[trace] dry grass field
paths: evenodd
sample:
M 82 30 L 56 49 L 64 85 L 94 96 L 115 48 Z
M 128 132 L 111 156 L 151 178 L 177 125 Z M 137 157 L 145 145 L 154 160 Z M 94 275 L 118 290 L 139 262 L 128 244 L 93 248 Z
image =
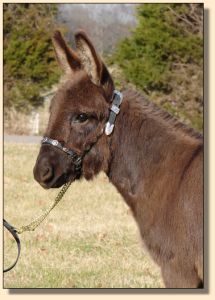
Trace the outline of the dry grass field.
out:
M 142 245 L 136 224 L 128 208 L 115 189 L 108 181 L 103 173 L 94 180 L 89 182 L 83 180 L 73 183 L 61 201 L 42 224 L 33 232 L 26 232 L 20 235 L 22 248 L 20 260 L 14 270 L 4 274 L 4 288 L 158 288 L 163 286 L 159 270 L 151 260 Z M 12 224 L 18 227 L 31 221 L 48 207 L 58 192 L 57 190 L 44 190 L 33 179 L 32 171 L 39 147 L 38 145 L 26 144 L 5 144 L 4 151 L 4 217 Z M 10 239 L 10 235 L 4 230 L 4 264 L 8 265 L 15 254 L 15 243 Z

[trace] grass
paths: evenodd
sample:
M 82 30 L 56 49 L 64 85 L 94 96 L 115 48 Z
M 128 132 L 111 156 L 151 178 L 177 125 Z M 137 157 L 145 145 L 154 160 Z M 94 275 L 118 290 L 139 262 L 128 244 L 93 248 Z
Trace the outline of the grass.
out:
M 142 246 L 136 224 L 128 208 L 114 187 L 109 183 L 107 177 L 101 173 L 95 180 L 74 182 L 58 205 L 41 225 L 33 232 L 26 232 L 20 235 L 22 246 L 21 257 L 16 267 L 11 271 L 4 274 L 4 288 L 156 288 L 163 287 L 159 269 L 151 260 Z M 39 148 L 37 145 L 5 144 L 4 153 L 4 217 L 12 224 L 18 227 L 31 221 L 51 204 L 58 190 L 43 190 L 33 179 L 32 171 Z M 15 244 L 5 229 L 4 240 L 4 264 L 9 265 L 15 255 Z

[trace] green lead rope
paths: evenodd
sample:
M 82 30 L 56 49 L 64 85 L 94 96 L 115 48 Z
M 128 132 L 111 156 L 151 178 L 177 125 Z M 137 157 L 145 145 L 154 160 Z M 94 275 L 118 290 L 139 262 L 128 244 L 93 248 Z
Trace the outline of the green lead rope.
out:
M 56 197 L 54 201 L 50 206 L 45 212 L 30 223 L 30 224 L 22 226 L 19 228 L 15 228 L 16 232 L 19 234 L 20 234 L 26 231 L 33 231 L 41 224 L 51 211 L 60 201 L 63 197 L 67 190 L 71 184 L 71 182 L 69 182 L 65 184 L 64 185 Z

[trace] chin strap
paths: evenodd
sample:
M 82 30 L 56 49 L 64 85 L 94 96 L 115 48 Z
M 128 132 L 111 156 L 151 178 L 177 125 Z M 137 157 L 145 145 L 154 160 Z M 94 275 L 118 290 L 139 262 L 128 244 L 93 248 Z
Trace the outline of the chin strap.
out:
M 105 133 L 106 135 L 110 135 L 113 131 L 115 123 L 116 116 L 119 114 L 120 110 L 120 106 L 122 102 L 123 98 L 123 97 L 122 93 L 116 90 L 114 90 L 113 96 L 113 100 L 112 105 L 110 109 L 110 113 L 108 121 L 106 124 L 105 129 Z

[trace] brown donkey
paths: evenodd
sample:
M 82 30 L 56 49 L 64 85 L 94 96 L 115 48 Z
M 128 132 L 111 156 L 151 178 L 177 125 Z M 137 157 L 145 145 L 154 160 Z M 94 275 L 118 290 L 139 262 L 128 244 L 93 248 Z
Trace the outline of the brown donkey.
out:
M 115 92 L 113 80 L 103 62 L 97 54 L 93 45 L 84 32 L 80 31 L 75 34 L 76 51 L 69 48 L 59 32 L 54 33 L 53 42 L 57 59 L 65 74 L 65 80 L 53 99 L 50 108 L 50 118 L 47 128 L 34 169 L 35 179 L 45 188 L 53 188 L 60 187 L 65 183 L 83 177 L 89 180 L 103 170 L 121 194 L 132 211 L 139 228 L 144 244 L 157 264 L 161 267 L 162 275 L 167 288 L 190 288 L 203 287 L 203 140 L 201 135 L 196 133 L 150 103 L 134 91 L 124 91 L 122 105 L 120 93 Z

